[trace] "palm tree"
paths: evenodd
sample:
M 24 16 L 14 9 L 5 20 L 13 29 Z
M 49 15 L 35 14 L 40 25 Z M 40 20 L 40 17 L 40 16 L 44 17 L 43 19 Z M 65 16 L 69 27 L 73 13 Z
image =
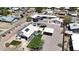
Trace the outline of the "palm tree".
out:
M 63 18 L 65 19 L 63 21 L 64 25 L 65 25 L 69 24 L 71 21 L 71 17 L 67 15 Z
M 64 17 L 63 24 L 63 44 L 62 49 L 64 52 L 64 43 L 65 35 L 65 31 L 66 25 L 70 23 L 71 21 L 71 17 L 67 15 Z

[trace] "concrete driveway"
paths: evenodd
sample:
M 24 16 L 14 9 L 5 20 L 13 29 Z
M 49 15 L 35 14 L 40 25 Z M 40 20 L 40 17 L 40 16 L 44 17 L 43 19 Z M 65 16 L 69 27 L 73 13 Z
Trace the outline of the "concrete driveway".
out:
M 62 51 L 62 47 L 60 47 L 57 45 L 61 43 L 62 45 L 63 38 L 63 34 L 61 34 L 60 26 L 53 24 L 47 24 L 47 27 L 55 29 L 54 30 L 54 32 L 52 36 L 44 35 L 43 34 L 42 39 L 44 39 L 44 43 L 42 51 Z

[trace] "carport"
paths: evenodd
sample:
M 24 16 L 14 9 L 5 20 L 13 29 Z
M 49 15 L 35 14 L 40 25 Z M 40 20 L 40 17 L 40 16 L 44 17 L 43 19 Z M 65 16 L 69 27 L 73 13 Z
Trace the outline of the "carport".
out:
M 51 37 L 54 31 L 54 29 L 52 28 L 45 28 L 43 34 L 47 35 L 51 35 Z

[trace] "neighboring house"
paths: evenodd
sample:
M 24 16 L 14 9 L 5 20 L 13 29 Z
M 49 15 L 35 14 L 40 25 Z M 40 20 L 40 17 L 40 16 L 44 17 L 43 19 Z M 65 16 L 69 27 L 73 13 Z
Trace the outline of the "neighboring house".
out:
M 53 10 L 49 9 L 47 9 L 43 11 L 44 14 L 51 15 L 53 14 Z
M 59 11 L 58 16 L 60 18 L 64 18 L 66 14 L 66 12 L 64 11 Z
M 64 17 L 67 13 L 67 11 L 65 10 L 60 10 L 60 7 L 56 7 L 54 10 L 54 14 L 58 16 L 60 18 L 64 18 Z
M 5 22 L 14 22 L 20 19 L 18 18 L 20 17 L 14 16 L 0 16 L 0 21 Z
M 40 15 L 36 14 L 37 15 L 30 16 L 33 18 L 40 17 L 44 17 L 51 18 L 56 17 L 58 16 L 50 15 Z
M 68 11 L 68 15 L 75 17 L 77 17 L 77 12 L 75 11 Z
M 61 19 L 57 17 L 58 18 L 52 18 L 51 20 L 56 23 L 61 23 L 59 24 L 63 23 L 63 19 Z
M 70 43 L 69 47 L 70 45 L 70 50 L 73 51 L 79 51 L 79 34 L 73 34 L 72 33 L 71 38 L 69 42 L 70 42 L 69 45 Z
M 77 23 L 70 23 L 68 27 L 69 30 L 75 32 L 79 32 L 79 24 Z
M 58 16 L 50 15 L 40 15 L 36 14 L 32 16 L 31 16 L 34 22 L 36 22 L 40 20 L 43 20 L 45 18 L 56 18 Z
M 15 11 L 19 10 L 19 7 L 12 7 L 11 10 Z

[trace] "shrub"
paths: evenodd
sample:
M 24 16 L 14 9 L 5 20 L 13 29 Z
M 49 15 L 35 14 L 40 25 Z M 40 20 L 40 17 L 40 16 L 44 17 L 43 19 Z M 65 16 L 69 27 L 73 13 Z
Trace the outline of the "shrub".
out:
M 26 20 L 28 22 L 29 22 L 33 19 L 32 18 L 28 16 Z
M 5 43 L 5 46 L 8 47 L 9 47 L 10 43 Z
M 14 40 L 9 44 L 12 45 L 17 46 L 21 44 L 21 41 L 18 41 Z

